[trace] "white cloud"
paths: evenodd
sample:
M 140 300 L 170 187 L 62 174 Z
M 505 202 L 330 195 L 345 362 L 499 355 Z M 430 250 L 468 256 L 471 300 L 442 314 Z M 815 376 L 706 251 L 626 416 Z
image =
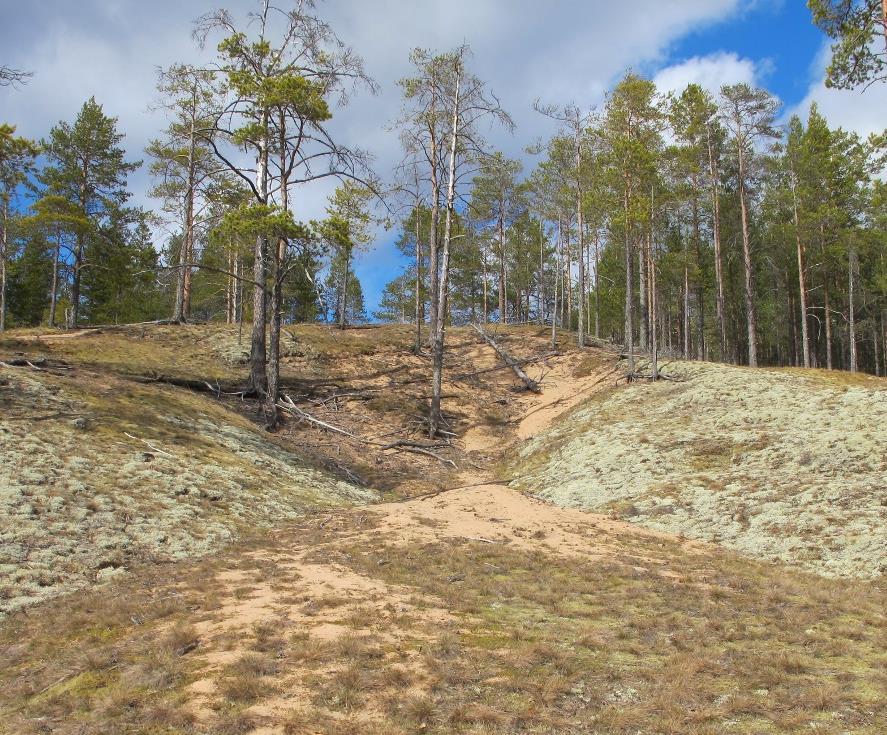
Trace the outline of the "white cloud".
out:
M 825 73 L 829 60 L 829 44 L 825 43 L 811 68 L 811 81 L 807 94 L 801 102 L 786 111 L 786 118 L 796 113 L 803 119 L 807 117 L 811 104 L 816 103 L 820 112 L 826 119 L 831 127 L 841 127 L 865 137 L 872 133 L 883 132 L 887 126 L 887 119 L 883 113 L 887 108 L 887 83 L 881 82 L 874 84 L 867 89 L 844 90 L 830 89 L 825 86 Z
M 710 55 L 693 57 L 660 70 L 653 79 L 660 91 L 680 93 L 688 84 L 696 83 L 716 96 L 724 84 L 746 83 L 752 85 L 757 84 L 761 75 L 759 63 L 747 58 L 741 58 L 736 53 L 721 52 Z
M 534 0 L 331 0 L 319 3 L 319 10 L 341 37 L 365 58 L 367 70 L 381 85 L 379 96 L 358 95 L 347 109 L 336 111 L 333 127 L 343 141 L 375 152 L 378 172 L 386 177 L 400 158 L 397 136 L 387 129 L 401 108 L 396 80 L 410 73 L 407 54 L 415 46 L 444 50 L 468 41 L 474 50 L 472 69 L 489 83 L 518 124 L 515 136 L 492 130 L 491 143 L 511 156 L 525 157 L 524 145 L 552 132 L 552 123 L 532 110 L 534 99 L 555 103 L 600 104 L 605 89 L 629 66 L 641 67 L 661 62 L 671 44 L 689 31 L 728 18 L 743 7 L 739 0 L 635 0 L 631 3 L 608 0 L 563 0 L 551 4 Z M 20 133 L 35 138 L 46 136 L 51 126 L 61 119 L 72 120 L 83 101 L 93 94 L 109 114 L 118 115 L 131 159 L 143 158 L 144 146 L 165 126 L 161 114 L 147 111 L 154 96 L 155 68 L 175 62 L 210 58 L 211 48 L 201 57 L 190 36 L 194 17 L 222 3 L 240 15 L 256 7 L 254 0 L 154 0 L 144 3 L 133 0 L 43 0 L 18 4 L 14 12 L 5 14 L 0 33 L 1 63 L 36 72 L 31 82 L 21 90 L 0 89 L 0 108 L 3 120 L 18 124 Z M 297 217 L 305 220 L 322 216 L 328 184 L 317 184 L 295 194 Z M 716 66 L 729 76 L 730 54 L 719 61 L 698 60 L 697 78 L 720 80 Z M 150 205 L 145 168 L 131 177 L 135 203 Z M 668 71 L 677 83 L 682 66 L 689 75 L 691 60 Z M 745 60 L 733 59 L 732 69 L 749 71 Z

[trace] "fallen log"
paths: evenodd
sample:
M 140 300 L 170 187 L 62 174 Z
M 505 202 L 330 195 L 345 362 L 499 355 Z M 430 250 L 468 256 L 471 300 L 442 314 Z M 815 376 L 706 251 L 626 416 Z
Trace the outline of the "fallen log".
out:
M 36 371 L 41 372 L 53 369 L 60 370 L 69 370 L 73 368 L 67 363 L 60 360 L 50 360 L 44 357 L 30 359 L 25 357 L 4 358 L 0 356 L 0 367 L 13 368 L 29 368 Z
M 310 423 L 326 430 L 346 436 L 362 442 L 366 443 L 365 439 L 345 430 L 320 420 L 296 406 L 296 405 L 288 395 L 284 395 L 282 400 L 278 401 L 278 407 Z
M 243 396 L 247 395 L 247 391 L 237 386 L 218 383 L 213 384 L 206 380 L 174 377 L 161 375 L 127 375 L 126 378 L 135 382 L 145 384 L 159 383 L 176 387 L 184 388 L 198 392 L 209 393 L 219 397 L 223 395 L 234 395 Z
M 516 360 L 509 355 L 495 340 L 480 327 L 476 324 L 472 324 L 473 327 L 484 340 L 496 351 L 499 356 L 525 385 L 527 389 L 535 393 L 542 393 L 541 385 L 536 381 L 529 377 Z
M 445 458 L 430 450 L 419 446 L 414 446 L 408 443 L 395 443 L 389 446 L 397 451 L 403 451 L 428 456 L 433 458 L 444 464 L 451 465 L 454 469 L 458 469 L 456 463 L 451 459 Z

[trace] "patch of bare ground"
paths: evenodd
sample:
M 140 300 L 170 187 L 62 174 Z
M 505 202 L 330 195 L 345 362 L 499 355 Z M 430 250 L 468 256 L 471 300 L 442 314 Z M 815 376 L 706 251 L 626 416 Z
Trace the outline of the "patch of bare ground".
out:
M 208 559 L 143 569 L 96 592 L 83 592 L 11 615 L 0 631 L 0 730 L 22 734 L 116 732 L 197 733 L 637 733 L 682 733 L 883 732 L 887 722 L 884 699 L 885 592 L 872 582 L 821 579 L 578 511 L 561 510 L 496 486 L 454 490 L 436 497 L 317 515 Z
M 353 330 L 306 326 L 288 329 L 282 369 L 285 392 L 305 415 L 288 416 L 274 435 L 264 431 L 259 403 L 235 394 L 246 373 L 237 328 L 220 325 L 133 325 L 66 332 L 32 330 L 7 333 L 0 339 L 0 362 L 11 357 L 18 367 L 0 367 L 0 614 L 54 595 L 106 581 L 144 560 L 161 562 L 204 554 L 233 541 L 243 528 L 273 526 L 314 508 L 345 503 L 418 495 L 456 484 L 461 473 L 489 463 L 489 457 L 454 436 L 466 432 L 486 432 L 495 448 L 512 433 L 510 423 L 521 407 L 521 392 L 512 376 L 470 330 L 454 330 L 447 369 L 447 420 L 454 438 L 431 443 L 425 435 L 429 359 L 411 352 L 413 333 L 401 327 Z M 530 327 L 503 336 L 530 358 L 546 352 L 547 336 Z M 188 380 L 217 390 L 200 392 L 166 384 L 165 380 Z
M 383 331 L 374 337 L 385 346 L 374 352 L 372 330 L 322 331 L 304 368 L 288 363 L 290 389 L 303 409 L 362 438 L 356 440 L 293 421 L 271 441 L 286 452 L 305 442 L 327 443 L 324 456 L 357 473 L 363 462 L 419 479 L 390 482 L 385 503 L 364 507 L 306 509 L 297 519 L 233 539 L 227 547 L 196 559 L 141 564 L 105 585 L 16 610 L 0 626 L 0 731 L 20 735 L 101 733 L 303 735 L 454 733 L 603 733 L 745 734 L 798 732 L 879 734 L 887 729 L 885 634 L 887 601 L 882 579 L 828 579 L 785 565 L 757 561 L 707 543 L 633 525 L 620 518 L 556 506 L 504 486 L 510 464 L 503 460 L 519 437 L 548 431 L 555 452 L 580 435 L 553 433 L 568 423 L 590 433 L 576 415 L 647 386 L 613 389 L 615 362 L 604 350 L 562 352 L 538 360 L 548 349 L 548 333 L 527 326 L 500 330 L 496 338 L 543 381 L 543 395 L 530 396 L 473 336 L 455 329 L 446 390 L 453 446 L 434 450 L 456 467 L 429 456 L 382 449 L 364 439 L 409 429 L 421 437 L 421 424 L 409 424 L 415 405 L 423 406 L 427 359 L 409 354 L 409 330 Z M 373 389 L 380 388 L 380 403 L 337 394 Z M 413 403 L 386 403 L 396 392 Z M 238 419 L 255 429 L 246 410 Z M 229 346 L 233 332 L 218 330 Z M 605 418 L 618 421 L 618 407 Z

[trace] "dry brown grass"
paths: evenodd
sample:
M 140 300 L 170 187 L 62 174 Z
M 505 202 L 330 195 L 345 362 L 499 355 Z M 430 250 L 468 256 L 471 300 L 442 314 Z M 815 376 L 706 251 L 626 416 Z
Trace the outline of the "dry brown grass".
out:
M 214 612 L 190 609 L 215 584 L 212 568 L 258 568 L 240 552 L 208 562 L 206 568 L 169 567 L 163 585 L 144 577 L 121 582 L 100 597 L 84 594 L 46 605 L 42 616 L 14 615 L 4 631 L 0 699 L 14 732 L 31 733 L 41 716 L 66 722 L 56 732 L 73 733 L 85 723 L 102 723 L 121 732 L 162 721 L 156 732 L 245 732 L 261 724 L 294 733 L 544 733 L 607 732 L 717 733 L 774 733 L 809 727 L 875 735 L 887 724 L 887 712 L 879 693 L 884 683 L 885 594 L 876 583 L 824 580 L 710 550 L 694 550 L 661 538 L 633 536 L 611 560 L 588 560 L 471 541 L 402 545 L 372 532 L 354 536 L 367 523 L 355 511 L 320 529 L 317 523 L 248 547 L 263 558 L 299 547 L 320 558 L 333 552 L 339 564 L 398 589 L 412 590 L 414 599 L 445 606 L 455 622 L 442 625 L 412 614 L 394 631 L 368 612 L 331 642 L 319 639 L 308 630 L 289 630 L 277 615 L 251 624 L 242 634 L 239 654 L 217 673 L 210 718 L 195 726 L 185 691 L 190 681 L 207 675 L 200 658 L 206 642 L 195 633 L 195 620 Z M 663 576 L 645 560 L 653 558 L 679 576 Z M 75 677 L 55 685 L 50 672 L 72 672 Z M 310 707 L 302 694 L 285 706 L 292 691 L 309 692 Z M 337 605 L 321 611 L 340 621 Z M 282 712 L 262 708 L 271 699 Z M 153 586 L 152 596 L 138 591 Z
M 84 591 L 12 614 L 0 626 L 0 731 L 17 735 L 119 733 L 158 735 L 232 735 L 254 731 L 303 735 L 530 734 L 590 733 L 761 734 L 796 732 L 878 734 L 887 731 L 884 589 L 882 581 L 829 580 L 668 538 L 588 527 L 606 553 L 592 556 L 558 553 L 559 529 L 538 530 L 492 543 L 448 536 L 442 520 L 417 524 L 421 532 L 412 543 L 381 531 L 380 513 L 353 510 L 326 512 L 270 534 L 258 532 L 205 559 L 142 565 L 95 591 Z M 297 330 L 287 370 L 331 371 L 344 358 L 371 361 L 409 347 L 409 330 L 311 333 Z M 337 588 L 309 587 L 308 576 L 322 564 L 332 577 L 348 575 L 367 582 L 368 592 L 357 596 Z M 515 352 L 536 350 L 548 336 L 529 326 L 504 334 Z M 374 408 L 363 404 L 354 414 L 396 416 L 411 405 L 383 401 Z M 476 393 L 456 421 L 483 419 L 478 407 L 490 396 L 467 384 Z M 722 462 L 720 447 L 699 444 L 693 457 L 709 466 Z M 137 340 L 123 334 L 119 354 L 101 358 L 124 366 Z M 198 356 L 182 370 L 203 370 Z M 97 499 L 91 514 L 104 512 Z

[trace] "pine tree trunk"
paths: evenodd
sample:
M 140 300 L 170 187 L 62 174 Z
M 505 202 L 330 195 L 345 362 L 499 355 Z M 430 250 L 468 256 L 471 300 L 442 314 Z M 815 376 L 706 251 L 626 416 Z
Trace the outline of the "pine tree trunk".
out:
M 242 297 L 243 291 L 243 280 L 242 282 L 244 264 L 242 258 L 238 255 L 235 259 L 234 299 L 235 299 L 233 312 L 235 321 L 242 324 L 243 312 L 243 301 Z
M 881 323 L 880 330 L 875 330 L 880 332 L 879 336 L 882 350 L 882 369 L 881 376 L 887 376 L 887 308 L 881 310 Z
M 507 324 L 507 294 L 506 275 L 505 252 L 504 217 L 504 203 L 500 197 L 500 202 L 497 229 L 499 241 L 499 324 Z
M 58 232 L 54 249 L 53 265 L 50 300 L 49 327 L 54 329 L 56 321 L 57 302 L 58 296 L 58 279 L 60 259 L 60 234 Z
M 784 275 L 787 304 L 786 321 L 788 325 L 789 335 L 793 355 L 791 363 L 794 366 L 799 366 L 800 361 L 797 331 L 794 318 L 795 310 L 794 298 L 790 284 L 788 271 Z M 781 360 L 777 360 L 778 364 L 783 364 Z
M 423 300 L 421 294 L 422 289 L 421 256 L 422 252 L 420 238 L 420 203 L 417 195 L 415 211 L 415 260 L 416 268 L 415 291 L 415 314 L 416 336 L 414 348 L 414 352 L 418 355 L 421 351 L 421 337 L 423 317 L 422 310 Z M 419 192 L 418 175 L 415 182 L 417 193 Z
M 571 331 L 572 327 L 573 300 L 572 283 L 572 255 L 569 231 L 565 243 L 565 249 L 564 292 L 566 295 L 566 329 Z
M 553 308 L 551 314 L 552 327 L 551 334 L 551 348 L 555 350 L 557 341 L 557 323 L 559 316 L 558 305 L 558 293 L 559 289 L 561 268 L 562 250 L 561 216 L 558 217 L 556 248 L 556 276 L 554 279 Z
M 287 268 L 286 260 L 288 245 L 288 239 L 278 236 L 273 261 L 271 306 L 271 319 L 269 341 L 267 414 L 267 426 L 270 431 L 276 429 L 279 423 L 278 403 L 279 399 L 280 352 L 280 338 L 282 323 L 284 280 Z M 286 140 L 286 120 L 284 113 L 280 110 L 278 122 L 278 148 L 280 175 L 279 189 L 280 205 L 284 212 L 288 212 L 288 176 L 286 172 L 287 153 Z
M 728 357 L 723 267 L 721 247 L 720 224 L 719 187 L 718 189 L 719 175 L 712 145 L 710 128 L 707 128 L 708 147 L 712 194 L 712 206 L 713 220 L 712 225 L 713 235 L 716 287 L 716 309 L 719 329 L 720 347 L 721 353 L 719 358 L 723 361 L 727 361 Z
M 796 240 L 797 261 L 799 278 L 799 292 L 801 323 L 801 342 L 803 365 L 806 369 L 810 367 L 810 350 L 807 319 L 807 293 L 805 279 L 804 249 L 800 234 L 797 195 L 794 179 L 792 181 L 793 209 Z
M 338 317 L 338 324 L 340 329 L 344 329 L 347 323 L 346 313 L 347 307 L 347 294 L 349 274 L 350 251 L 346 250 L 344 261 L 340 305 Z
M 67 326 L 73 329 L 79 324 L 80 283 L 85 243 L 82 234 L 77 234 L 72 271 L 71 306 Z M 89 176 L 89 166 L 84 162 L 79 190 L 79 204 L 83 213 L 87 213 L 87 180 Z
M 282 299 L 285 251 L 286 247 L 286 240 L 280 239 L 277 244 L 275 257 L 273 261 L 272 278 L 271 311 L 268 363 L 267 420 L 267 427 L 272 430 L 278 426 L 279 416 L 277 405 L 279 398 L 280 350 L 280 338 L 282 322 Z
M 577 184 L 576 191 L 577 227 L 579 267 L 578 323 L 577 343 L 581 347 L 585 346 L 585 318 L 586 288 L 584 246 L 584 227 L 582 203 L 581 169 L 582 163 L 580 135 L 582 131 L 577 128 L 576 153 L 576 162 Z
M 268 386 L 266 371 L 267 356 L 266 349 L 267 261 L 269 243 L 266 237 L 260 235 L 256 237 L 253 277 L 254 282 L 252 331 L 250 357 L 250 389 L 261 396 L 267 394 Z M 268 141 L 265 137 L 260 144 L 256 175 L 260 204 L 266 204 L 268 196 Z M 266 136 L 269 122 L 268 113 L 264 112 L 262 116 L 261 125 Z
M 645 238 L 642 236 L 637 255 L 638 270 L 639 306 L 640 310 L 639 319 L 639 349 L 646 350 L 649 348 L 649 310 L 648 291 L 646 265 L 647 265 L 646 248 L 644 241 Z
M 433 344 L 434 336 L 437 332 L 438 300 L 439 292 L 439 253 L 438 232 L 440 213 L 440 186 L 438 164 L 438 147 L 436 122 L 437 92 L 433 79 L 431 85 L 432 90 L 429 113 L 429 135 L 431 150 L 427 153 L 430 164 L 431 196 L 431 214 L 429 238 L 429 344 Z
M 647 252 L 647 267 L 649 275 L 650 301 L 650 308 L 652 316 L 650 323 L 651 332 L 650 339 L 651 369 L 651 374 L 654 381 L 658 380 L 659 375 L 658 370 L 658 336 L 657 313 L 657 303 L 655 261 L 653 254 L 653 244 L 652 219 Z M 651 208 L 652 206 L 652 196 L 651 198 Z
M 744 155 L 740 144 L 739 151 L 739 190 L 742 233 L 745 295 L 745 301 L 747 317 L 748 352 L 748 363 L 750 367 L 757 367 L 757 328 L 754 289 L 754 277 L 751 250 L 744 176 Z
M 693 181 L 694 190 L 693 201 L 693 222 L 696 265 L 695 287 L 696 303 L 697 331 L 696 353 L 697 359 L 701 361 L 705 359 L 705 315 L 704 292 L 702 277 L 702 259 L 698 191 L 698 180 L 694 174 Z
M 6 328 L 7 294 L 7 263 L 8 223 L 9 205 L 8 201 L 5 198 L 3 203 L 2 222 L 2 226 L 0 226 L 0 332 L 4 332 Z
M 825 329 L 826 333 L 826 362 L 828 371 L 833 369 L 832 354 L 832 340 L 831 317 L 829 295 L 828 280 L 826 277 L 824 288 Z
M 628 372 L 632 375 L 635 371 L 635 366 L 633 332 L 633 308 L 634 304 L 633 287 L 633 275 L 632 271 L 633 255 L 631 245 L 629 214 L 629 202 L 631 185 L 630 179 L 626 181 L 624 196 L 624 206 L 625 226 L 624 259 L 626 274 L 626 287 L 624 312 L 624 338 L 626 351 L 628 355 Z
M 689 277 L 688 268 L 685 262 L 684 272 L 683 289 L 683 319 L 682 323 L 683 335 L 683 355 L 685 359 L 690 359 L 690 310 L 689 287 Z
M 593 282 L 594 292 L 594 304 L 595 316 L 594 335 L 596 339 L 600 339 L 600 300 L 599 277 L 599 253 L 600 245 L 599 240 L 600 238 L 599 231 L 595 228 L 594 239 L 594 278 Z
M 848 295 L 849 329 L 849 340 L 850 372 L 854 373 L 858 371 L 858 360 L 856 338 L 854 292 L 855 286 L 856 252 L 852 246 L 849 252 L 848 282 L 849 281 Z
M 544 319 L 545 315 L 544 311 L 545 305 L 544 282 L 544 238 L 542 221 L 540 215 L 539 230 L 539 256 L 538 284 L 537 297 L 537 321 L 540 326 L 544 325 Z
M 78 235 L 78 242 L 75 248 L 72 266 L 71 305 L 69 312 L 67 325 L 69 329 L 73 329 L 77 327 L 79 319 L 80 283 L 81 269 L 83 253 L 83 244 Z
M 483 283 L 483 322 L 485 326 L 489 321 L 489 282 L 488 257 L 485 239 L 482 238 L 483 244 L 481 245 L 482 251 Z
M 228 261 L 227 266 L 229 274 L 227 277 L 225 297 L 226 313 L 226 324 L 230 325 L 234 323 L 234 298 L 236 281 L 234 275 L 236 266 L 234 252 L 229 247 L 228 256 Z

